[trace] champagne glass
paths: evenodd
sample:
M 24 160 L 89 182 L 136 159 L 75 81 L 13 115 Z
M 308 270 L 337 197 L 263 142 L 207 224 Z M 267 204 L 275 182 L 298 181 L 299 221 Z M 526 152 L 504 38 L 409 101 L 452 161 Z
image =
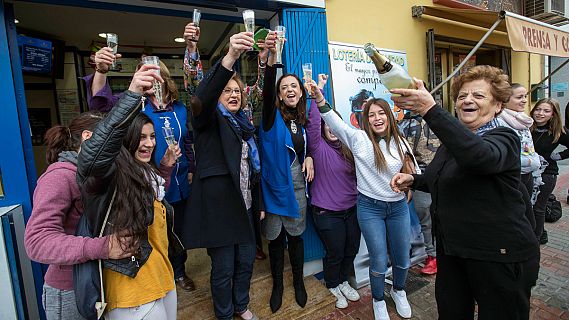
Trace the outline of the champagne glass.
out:
M 310 63 L 304 63 L 303 65 L 302 63 L 303 78 L 305 82 L 312 80 L 312 64 Z M 310 96 L 308 97 L 312 98 L 314 97 Z
M 284 67 L 284 66 L 282 62 L 282 52 L 284 41 L 286 29 L 284 26 L 279 25 L 275 27 L 276 37 L 277 35 L 276 44 L 276 61 L 274 65 L 276 67 L 280 67 L 280 68 Z
M 246 32 L 249 32 L 254 33 L 255 25 L 255 14 L 253 10 L 246 10 L 244 11 L 243 12 L 243 18 Z M 249 55 L 253 55 L 257 53 L 255 49 L 251 49 L 247 51 L 248 56 Z
M 107 45 L 111 50 L 112 48 L 113 54 L 115 54 L 116 56 L 118 49 L 118 38 L 117 34 L 113 33 L 106 33 Z M 115 57 L 110 67 L 111 70 L 117 70 L 116 59 Z
M 176 140 L 173 132 L 173 128 L 169 127 L 162 127 L 165 140 L 169 148 L 172 148 L 177 145 L 177 141 Z M 180 161 L 179 157 L 176 157 L 176 163 L 179 163 Z
M 313 80 L 312 79 L 312 64 L 310 63 L 306 63 L 302 64 L 303 77 L 305 81 Z
M 193 10 L 193 14 L 192 23 L 193 23 L 195 27 L 199 27 L 200 22 L 201 18 L 201 14 L 200 10 L 196 9 Z M 195 38 L 195 34 L 190 41 L 197 42 L 197 41 Z
M 163 96 L 162 85 L 158 80 L 154 80 L 153 84 L 154 94 L 158 102 L 158 107 L 161 108 L 163 103 Z M 160 62 L 159 57 L 155 56 L 145 56 L 141 59 L 144 64 L 148 64 L 160 67 Z M 160 70 L 158 69 L 159 70 L 155 70 L 156 74 L 160 76 Z

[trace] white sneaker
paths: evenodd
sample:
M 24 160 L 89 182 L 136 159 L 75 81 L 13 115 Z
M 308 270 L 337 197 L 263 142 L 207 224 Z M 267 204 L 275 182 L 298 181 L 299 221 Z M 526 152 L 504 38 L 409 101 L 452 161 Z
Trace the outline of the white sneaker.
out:
M 395 303 L 397 312 L 401 317 L 406 318 L 411 318 L 412 314 L 411 308 L 406 296 L 406 292 L 404 290 L 398 291 L 400 290 L 395 290 L 394 291 L 393 286 L 390 291 L 390 294 Z
M 361 298 L 360 297 L 357 291 L 349 285 L 348 281 L 345 281 L 338 286 L 345 298 L 346 298 L 351 301 L 357 301 Z
M 384 300 L 380 301 L 373 299 L 374 320 L 390 320 L 385 301 Z
M 343 309 L 348 307 L 348 303 L 346 299 L 343 295 L 339 287 L 340 286 L 333 288 L 329 288 L 329 290 L 336 298 L 336 307 L 340 309 Z

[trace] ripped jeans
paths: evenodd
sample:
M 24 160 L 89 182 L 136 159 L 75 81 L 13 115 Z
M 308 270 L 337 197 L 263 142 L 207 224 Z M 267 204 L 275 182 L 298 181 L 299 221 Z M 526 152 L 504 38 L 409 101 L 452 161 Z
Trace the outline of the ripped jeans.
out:
M 357 215 L 362 234 L 366 242 L 368 248 L 370 264 L 369 272 L 370 276 L 370 282 L 373 298 L 378 301 L 384 300 L 384 289 L 385 277 L 388 267 L 388 259 L 387 250 L 389 241 L 389 256 L 391 261 L 393 274 L 393 286 L 395 290 L 404 290 L 407 274 L 410 264 L 410 219 L 408 206 L 405 199 L 394 202 L 387 202 L 371 198 L 359 193 L 357 205 Z

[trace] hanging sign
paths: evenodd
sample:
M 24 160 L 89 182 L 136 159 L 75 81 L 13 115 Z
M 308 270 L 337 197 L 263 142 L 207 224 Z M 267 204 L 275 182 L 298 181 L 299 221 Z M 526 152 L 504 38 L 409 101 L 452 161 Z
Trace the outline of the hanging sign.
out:
M 555 27 L 539 23 L 537 21 L 507 12 L 505 17 L 509 40 L 513 50 L 558 57 L 569 57 L 569 33 Z

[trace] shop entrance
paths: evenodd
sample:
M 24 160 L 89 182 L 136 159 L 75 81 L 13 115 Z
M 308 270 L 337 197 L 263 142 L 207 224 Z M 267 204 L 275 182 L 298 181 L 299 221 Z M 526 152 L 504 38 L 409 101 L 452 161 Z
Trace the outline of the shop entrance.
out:
M 93 53 L 106 44 L 106 39 L 98 35 L 110 32 L 118 34 L 118 52 L 124 56 L 118 63 L 120 72 L 110 72 L 107 77 L 113 93 L 119 93 L 127 89 L 133 74 L 142 54 L 159 56 L 169 69 L 181 95 L 181 100 L 187 103 L 188 97 L 183 86 L 183 62 L 185 43 L 180 41 L 185 25 L 191 21 L 193 7 L 185 7 L 186 11 L 167 12 L 154 8 L 140 8 L 136 11 L 114 11 L 113 7 L 89 8 L 26 2 L 15 2 L 14 7 L 20 55 L 23 59 L 22 69 L 37 174 L 41 175 L 46 167 L 43 137 L 47 129 L 58 123 L 65 125 L 80 112 L 88 110 L 85 85 L 81 77 L 94 73 Z M 201 31 L 198 47 L 205 72 L 221 57 L 231 35 L 244 30 L 243 20 L 236 7 L 227 6 L 224 10 L 202 7 Z M 246 82 L 254 82 L 256 78 L 257 60 L 244 55 L 237 67 Z M 270 19 L 277 15 L 274 11 L 255 9 L 257 27 L 268 27 Z
M 182 36 L 184 27 L 190 21 L 194 7 L 180 1 L 142 2 L 132 5 L 87 1 L 23 1 L 6 4 L 0 0 L 0 6 L 8 9 L 8 14 L 1 13 L 11 24 L 9 32 L 0 35 L 3 44 L 10 43 L 10 50 L 0 51 L 8 59 L 0 59 L 0 73 L 14 79 L 15 85 L 5 92 L 16 92 L 17 99 L 9 97 L 2 128 L 18 144 L 24 144 L 24 150 L 10 156 L 14 165 L 20 171 L 10 170 L 4 177 L 11 182 L 6 189 L 16 204 L 24 202 L 24 216 L 29 217 L 31 210 L 30 199 L 38 177 L 46 170 L 44 139 L 45 131 L 56 124 L 66 125 L 76 115 L 88 109 L 85 84 L 80 78 L 93 73 L 94 69 L 90 62 L 91 54 L 107 42 L 99 33 L 115 33 L 119 35 L 118 50 L 124 57 L 120 60 L 121 72 L 108 72 L 108 81 L 115 94 L 127 89 L 134 70 L 142 54 L 157 55 L 169 67 L 180 93 L 184 94 L 182 69 L 185 43 L 177 43 L 174 39 Z M 287 27 L 287 39 L 293 44 L 283 54 L 287 72 L 299 73 L 303 61 L 313 61 L 316 73 L 329 73 L 325 14 L 323 9 L 302 8 L 284 1 L 247 1 L 247 9 L 235 6 L 241 1 L 224 1 L 211 1 L 198 2 L 204 7 L 198 7 L 202 12 L 200 40 L 198 46 L 205 73 L 222 56 L 231 35 L 244 30 L 241 10 L 250 9 L 255 11 L 257 28 L 281 24 Z M 303 236 L 305 245 L 305 272 L 314 273 L 320 271 L 319 260 L 325 253 L 309 219 L 308 226 Z M 257 58 L 244 55 L 235 67 L 247 84 L 253 84 L 257 78 Z M 35 291 L 37 295 L 37 306 L 41 306 L 42 273 L 38 264 L 34 264 Z M 26 189 L 19 194 L 14 193 L 11 185 L 20 185 Z M 11 135 L 14 131 L 21 133 L 22 138 Z M 19 306 L 22 311 L 26 302 L 22 301 Z M 19 172 L 26 169 L 29 176 Z M 295 25 L 300 25 L 304 28 L 296 30 Z M 187 101 L 187 96 L 181 96 L 182 100 Z M 312 270 L 307 265 L 315 265 Z M 25 144 L 29 140 L 29 149 Z
M 475 42 L 439 36 L 435 35 L 434 48 L 434 65 L 435 82 L 432 87 L 442 82 L 466 57 L 470 51 L 476 44 Z M 463 72 L 470 67 L 477 65 L 490 65 L 502 69 L 511 77 L 510 63 L 511 57 L 509 48 L 490 45 L 483 45 L 478 50 L 475 55 L 471 57 L 464 67 L 460 72 Z M 437 102 L 450 112 L 454 112 L 454 104 L 450 96 L 450 90 L 451 82 L 449 82 L 438 91 L 434 95 Z

